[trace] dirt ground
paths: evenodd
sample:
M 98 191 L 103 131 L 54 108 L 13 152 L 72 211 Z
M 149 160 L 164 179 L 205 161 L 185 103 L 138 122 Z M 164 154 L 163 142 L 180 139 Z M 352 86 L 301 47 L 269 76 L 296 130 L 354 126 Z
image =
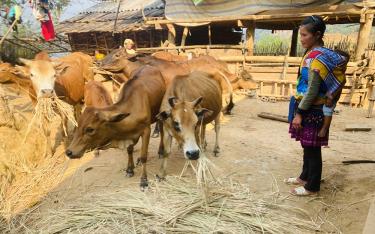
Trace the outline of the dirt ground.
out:
M 330 134 L 330 147 L 323 149 L 323 181 L 321 192 L 317 198 L 297 198 L 289 195 L 290 186 L 283 184 L 283 179 L 292 176 L 298 176 L 301 168 L 302 149 L 298 142 L 293 141 L 288 134 L 288 124 L 259 118 L 257 114 L 263 111 L 286 115 L 288 106 L 287 102 L 268 103 L 242 96 L 237 96 L 237 100 L 233 115 L 225 117 L 221 129 L 221 154 L 218 158 L 213 158 L 214 130 L 208 130 L 207 137 L 209 158 L 219 167 L 221 176 L 231 175 L 235 178 L 249 185 L 254 194 L 262 195 L 276 189 L 286 202 L 305 209 L 318 220 L 322 218 L 326 223 L 322 225 L 325 232 L 361 233 L 366 219 L 370 202 L 369 198 L 375 195 L 375 164 L 343 165 L 340 161 L 354 159 L 375 159 L 375 120 L 365 118 L 365 110 L 338 106 L 339 114 L 334 116 L 333 123 Z M 68 167 L 65 178 L 59 185 L 48 193 L 41 202 L 41 209 L 54 209 L 86 193 L 103 190 L 116 190 L 130 186 L 138 189 L 140 170 L 137 166 L 134 178 L 126 178 L 123 170 L 126 166 L 127 160 L 127 155 L 117 149 L 111 149 L 101 152 L 99 157 L 95 158 L 91 152 L 79 160 L 65 160 Z M 148 170 L 149 179 L 153 180 L 158 172 L 159 162 L 157 155 L 158 139 L 152 139 L 149 149 Z M 168 165 L 168 174 L 179 174 L 185 162 L 182 154 L 175 144 Z M 361 123 L 369 125 L 374 129 L 370 132 L 343 132 L 344 126 L 351 123 Z M 136 148 L 135 157 L 139 155 L 139 143 Z M 63 147 L 59 147 L 57 154 L 63 152 Z

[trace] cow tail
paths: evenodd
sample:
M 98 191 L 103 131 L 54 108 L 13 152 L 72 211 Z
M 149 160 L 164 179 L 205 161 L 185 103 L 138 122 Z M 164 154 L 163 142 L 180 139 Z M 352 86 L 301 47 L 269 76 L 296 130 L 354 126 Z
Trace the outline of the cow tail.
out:
M 234 107 L 233 96 L 233 88 L 231 83 L 227 76 L 222 72 L 220 70 L 219 73 L 224 79 L 227 84 L 227 85 L 229 89 L 229 102 L 227 106 L 223 108 L 223 113 L 229 115 Z

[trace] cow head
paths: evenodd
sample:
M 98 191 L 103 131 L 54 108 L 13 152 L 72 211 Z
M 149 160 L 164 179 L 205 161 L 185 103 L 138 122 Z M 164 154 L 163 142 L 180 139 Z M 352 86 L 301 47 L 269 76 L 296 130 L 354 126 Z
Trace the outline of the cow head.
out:
M 113 125 L 119 122 L 126 118 L 130 114 L 126 113 L 121 113 L 114 111 L 89 107 L 84 110 L 78 121 L 78 127 L 75 129 L 72 141 L 66 151 L 67 156 L 72 159 L 77 158 L 81 158 L 86 151 L 88 151 L 103 147 L 109 143 L 114 134 L 113 131 L 116 127 Z
M 54 86 L 56 78 L 64 71 L 65 71 L 66 67 L 62 68 L 61 67 L 62 64 L 58 62 L 54 62 L 43 60 L 31 60 L 20 58 L 20 61 L 25 65 L 26 69 L 20 69 L 23 67 L 18 67 L 17 72 L 23 76 L 29 76 L 32 83 L 34 89 L 37 95 L 37 98 L 44 97 L 51 97 L 54 93 Z
M 167 130 L 177 141 L 181 145 L 183 149 L 185 158 L 192 160 L 198 160 L 200 153 L 200 148 L 197 141 L 198 137 L 199 130 L 201 122 L 206 116 L 212 114 L 212 111 L 204 108 L 199 108 L 199 104 L 200 104 L 203 98 L 201 97 L 191 102 L 183 101 L 178 101 L 174 96 L 169 99 L 169 104 L 171 108 L 169 111 L 164 111 L 158 114 L 158 119 L 162 121 Z
M 119 72 L 123 71 L 126 67 L 128 63 L 128 55 L 125 49 L 124 48 L 121 48 L 114 50 L 103 59 L 100 63 L 100 67 L 105 70 L 112 72 Z

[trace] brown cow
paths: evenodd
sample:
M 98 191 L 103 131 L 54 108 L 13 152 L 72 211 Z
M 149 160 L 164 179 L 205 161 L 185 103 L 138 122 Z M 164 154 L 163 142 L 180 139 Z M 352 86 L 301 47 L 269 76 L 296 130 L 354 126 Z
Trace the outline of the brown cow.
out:
M 111 97 L 109 93 L 106 89 L 101 82 L 92 80 L 85 84 L 84 95 L 84 102 L 86 107 L 94 107 L 99 108 L 106 107 L 113 104 L 112 98 Z
M 112 105 L 113 103 L 112 99 L 109 93 L 101 82 L 93 80 L 85 84 L 84 97 L 84 99 L 85 107 L 89 107 L 102 108 Z M 98 157 L 100 153 L 99 149 L 96 149 L 94 153 L 96 157 Z
M 150 139 L 150 125 L 155 122 L 166 87 L 164 80 L 159 70 L 150 66 L 144 66 L 133 72 L 133 76 L 123 87 L 120 94 L 119 100 L 114 104 L 104 108 L 89 107 L 85 109 L 78 122 L 78 128 L 75 130 L 72 142 L 66 151 L 66 155 L 72 159 L 82 157 L 86 150 L 96 149 L 106 146 L 112 142 L 121 141 L 126 145 L 129 157 L 128 164 L 126 171 L 128 176 L 134 176 L 133 148 L 141 136 L 142 140 L 140 163 L 142 163 L 141 188 L 148 187 L 146 165 L 149 141 Z
M 233 103 L 232 90 L 232 86 L 229 80 L 224 72 L 226 72 L 225 70 L 221 70 L 216 68 L 210 64 L 207 64 L 206 60 L 200 60 L 191 64 L 186 62 L 180 63 L 171 62 L 161 59 L 150 56 L 139 55 L 137 56 L 127 54 L 126 50 L 120 48 L 107 55 L 103 61 L 102 60 L 101 68 L 113 72 L 123 72 L 128 78 L 132 71 L 145 64 L 153 66 L 158 68 L 161 72 L 166 82 L 167 87 L 172 81 L 175 77 L 181 75 L 181 76 L 190 74 L 191 71 L 203 71 L 209 73 L 213 75 L 212 77 L 219 80 L 222 84 L 222 87 L 227 87 L 228 92 L 230 96 L 228 106 L 224 109 L 225 113 L 229 114 L 234 105 Z M 212 56 L 211 63 L 216 60 Z M 218 72 L 221 76 L 216 76 Z M 199 66 L 200 62 L 202 65 Z
M 189 160 L 195 160 L 199 158 L 201 150 L 201 146 L 205 147 L 205 129 L 207 124 L 215 120 L 215 124 L 216 140 L 213 154 L 217 155 L 220 151 L 219 142 L 220 114 L 222 107 L 222 88 L 218 79 L 213 78 L 211 74 L 195 71 L 189 75 L 176 77 L 172 83 L 168 88 L 164 97 L 158 118 L 162 121 L 163 130 L 161 132 L 161 144 L 159 153 L 163 159 L 159 177 L 164 178 L 166 174 L 166 165 L 167 159 L 171 151 L 171 142 L 173 137 L 183 149 L 185 158 Z

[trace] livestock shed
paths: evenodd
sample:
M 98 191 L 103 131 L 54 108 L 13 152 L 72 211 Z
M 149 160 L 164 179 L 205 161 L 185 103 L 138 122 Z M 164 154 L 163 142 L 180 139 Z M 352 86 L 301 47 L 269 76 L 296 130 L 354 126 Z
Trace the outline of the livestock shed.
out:
M 84 51 L 90 53 L 99 50 L 108 52 L 121 45 L 126 37 L 134 40 L 138 51 L 143 52 L 153 52 L 163 50 L 176 53 L 187 52 L 194 52 L 198 54 L 208 54 L 228 63 L 230 70 L 238 74 L 245 70 L 259 85 L 257 95 L 266 100 L 288 99 L 292 93 L 301 57 L 297 57 L 298 27 L 302 19 L 308 16 L 315 15 L 321 15 L 327 24 L 359 24 L 360 28 L 354 51 L 349 51 L 352 55 L 347 74 L 348 80 L 341 102 L 347 104 L 359 107 L 367 105 L 369 93 L 372 89 L 371 80 L 373 68 L 369 68 L 369 59 L 372 53 L 368 48 L 370 40 L 371 29 L 374 24 L 375 2 L 363 0 L 301 0 L 297 1 L 277 0 L 256 1 L 252 0 L 205 0 L 196 6 L 192 0 L 149 0 L 145 1 L 135 0 L 121 0 L 117 1 L 103 1 L 72 18 L 61 23 L 56 30 L 60 32 L 67 34 L 73 51 Z M 284 30 L 292 31 L 291 41 L 286 53 L 281 56 L 254 56 L 255 29 Z

